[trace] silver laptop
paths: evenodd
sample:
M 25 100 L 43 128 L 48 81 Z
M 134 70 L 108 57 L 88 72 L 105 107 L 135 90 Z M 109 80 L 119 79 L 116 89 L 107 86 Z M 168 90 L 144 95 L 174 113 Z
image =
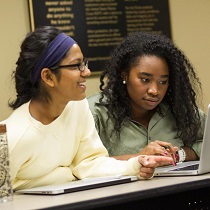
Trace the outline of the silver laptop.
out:
M 80 180 L 78 180 L 66 183 L 55 185 L 50 185 L 46 186 L 38 187 L 22 190 L 17 190 L 16 193 L 33 194 L 38 194 L 53 195 L 67 193 L 75 192 L 85 190 L 103 187 L 109 186 L 137 181 L 138 180 L 137 176 L 123 176 L 120 175 L 116 176 L 110 176 L 94 178 L 88 178 Z
M 210 172 L 210 163 L 209 165 L 210 157 L 210 103 L 208 106 L 208 111 L 205 125 L 203 141 L 201 151 L 200 161 L 190 161 L 176 164 L 178 165 L 176 166 L 165 166 L 156 168 L 155 172 L 155 176 L 177 176 L 194 175 L 198 175 L 208 173 Z

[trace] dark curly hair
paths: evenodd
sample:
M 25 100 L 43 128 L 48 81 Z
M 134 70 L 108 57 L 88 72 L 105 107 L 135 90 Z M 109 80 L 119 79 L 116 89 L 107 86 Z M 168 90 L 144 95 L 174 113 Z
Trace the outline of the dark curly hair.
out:
M 50 96 L 39 80 L 36 84 L 32 83 L 31 77 L 31 73 L 35 66 L 37 62 L 40 58 L 45 50 L 52 40 L 61 33 L 57 28 L 50 26 L 43 26 L 38 28 L 33 32 L 28 33 L 23 41 L 21 45 L 21 50 L 18 59 L 16 63 L 16 70 L 12 74 L 13 79 L 15 80 L 16 96 L 16 100 L 9 102 L 9 106 L 13 109 L 15 109 L 19 107 L 33 98 L 41 97 L 45 100 L 49 100 Z M 53 71 L 53 73 L 59 76 L 59 71 Z
M 100 88 L 102 96 L 99 101 L 101 105 L 105 105 L 102 98 L 106 97 L 108 103 L 106 103 L 107 108 L 108 120 L 111 116 L 114 119 L 115 123 L 113 132 L 117 132 L 120 136 L 120 131 L 122 123 L 129 114 L 131 109 L 129 96 L 125 85 L 123 85 L 123 80 L 121 76 L 122 70 L 129 74 L 131 67 L 135 66 L 140 57 L 150 55 L 156 56 L 165 59 L 169 68 L 169 87 L 163 101 L 168 104 L 175 119 L 178 130 L 178 134 L 183 141 L 185 145 L 191 145 L 196 139 L 200 125 L 200 118 L 198 104 L 199 91 L 202 92 L 201 84 L 190 62 L 184 54 L 170 39 L 165 36 L 147 32 L 136 32 L 125 37 L 119 45 L 115 48 L 111 54 L 111 59 L 107 62 L 106 69 L 101 75 L 100 80 L 101 83 Z

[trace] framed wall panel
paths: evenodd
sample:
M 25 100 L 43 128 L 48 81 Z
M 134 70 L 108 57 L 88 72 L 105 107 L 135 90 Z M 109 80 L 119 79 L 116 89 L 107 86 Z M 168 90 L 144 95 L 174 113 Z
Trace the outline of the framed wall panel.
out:
M 89 61 L 89 66 L 92 72 L 95 73 L 99 72 L 104 69 L 105 62 L 109 57 L 110 52 L 121 40 L 127 34 L 137 31 L 148 31 L 156 33 L 164 34 L 171 38 L 170 16 L 168 0 L 29 0 L 29 7 L 31 30 L 34 30 L 37 26 L 48 25 L 55 26 L 76 40 L 80 46 L 84 55 Z

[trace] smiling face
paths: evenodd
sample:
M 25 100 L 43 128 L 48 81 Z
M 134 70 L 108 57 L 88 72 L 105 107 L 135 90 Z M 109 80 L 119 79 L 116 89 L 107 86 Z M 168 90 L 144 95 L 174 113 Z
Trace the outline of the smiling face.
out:
M 131 100 L 131 105 L 132 113 L 144 114 L 149 111 L 153 110 L 163 99 L 167 91 L 169 83 L 169 71 L 168 66 L 165 59 L 154 56 L 142 56 L 138 61 L 137 65 L 131 67 L 129 75 L 127 76 L 122 72 L 122 77 L 126 80 L 127 90 Z
M 62 67 L 61 69 L 60 67 L 61 75 L 61 76 L 59 80 L 57 79 L 55 83 L 55 86 L 53 90 L 53 95 L 57 97 L 55 98 L 60 101 L 66 103 L 69 101 L 73 100 L 75 101 L 84 99 L 86 96 L 85 92 L 86 90 L 86 84 L 85 86 L 86 78 L 88 75 L 89 77 L 91 73 L 90 71 L 86 66 L 83 72 L 79 71 L 78 67 Z M 62 61 L 59 66 L 66 65 L 70 65 L 79 64 L 83 62 L 83 55 L 80 48 L 77 44 L 74 44 L 70 49 L 67 54 L 67 55 Z

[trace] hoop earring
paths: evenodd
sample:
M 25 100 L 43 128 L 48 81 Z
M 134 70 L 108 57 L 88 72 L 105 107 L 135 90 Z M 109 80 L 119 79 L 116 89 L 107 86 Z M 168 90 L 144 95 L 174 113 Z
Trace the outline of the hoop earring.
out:
M 126 82 L 127 81 L 123 80 L 123 84 L 126 84 Z

